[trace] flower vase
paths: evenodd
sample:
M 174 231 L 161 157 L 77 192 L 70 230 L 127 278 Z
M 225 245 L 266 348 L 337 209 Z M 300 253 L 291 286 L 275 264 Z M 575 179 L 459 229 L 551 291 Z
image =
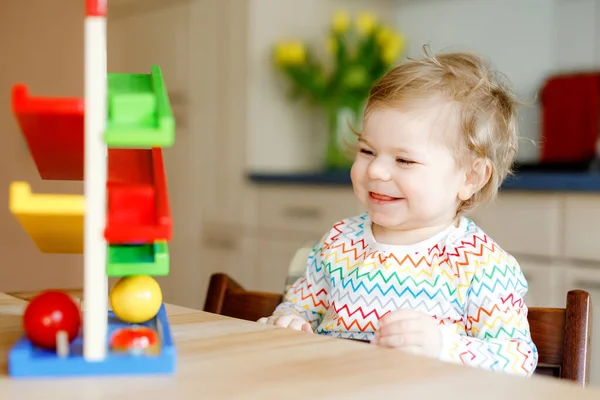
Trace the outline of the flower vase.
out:
M 332 106 L 327 108 L 328 132 L 326 155 L 326 163 L 325 167 L 327 171 L 348 171 L 352 165 L 355 152 L 355 147 L 358 133 L 362 131 L 362 107 L 348 105 L 346 106 Z

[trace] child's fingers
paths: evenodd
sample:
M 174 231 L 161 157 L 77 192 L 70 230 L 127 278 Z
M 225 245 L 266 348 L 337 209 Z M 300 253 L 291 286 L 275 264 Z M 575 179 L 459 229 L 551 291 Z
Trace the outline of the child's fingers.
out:
M 267 317 L 263 317 L 257 320 L 258 323 L 269 324 L 274 325 L 281 326 L 283 326 L 279 324 L 286 322 L 285 321 L 280 321 L 280 319 L 285 317 L 274 316 L 271 316 Z
M 376 336 L 374 340 L 374 343 L 381 346 L 388 347 L 397 347 L 402 346 L 403 342 L 402 335 L 390 335 L 386 336 Z
M 293 315 L 286 315 L 282 316 L 277 316 L 263 317 L 257 320 L 258 323 L 269 324 L 280 327 L 294 329 L 299 331 L 303 331 L 313 333 L 312 329 L 310 324 L 303 319 L 297 316 Z
M 306 321 L 303 320 L 299 318 L 294 318 L 289 322 L 288 327 L 295 330 L 301 331 L 305 329 Z
M 382 326 L 398 321 L 423 318 L 424 314 L 419 311 L 407 309 L 401 309 L 389 313 L 385 315 L 379 319 L 379 325 Z
M 383 335 L 378 335 L 376 340 L 376 344 L 388 347 L 393 347 L 397 348 L 402 347 L 421 347 L 423 343 L 423 335 L 420 333 L 408 333 L 406 334 Z
M 284 316 L 276 317 L 276 320 L 274 321 L 274 325 L 281 327 L 288 327 L 292 321 L 297 317 L 294 316 L 286 315 Z
M 392 323 L 385 324 L 378 329 L 378 334 L 382 336 L 411 333 L 420 332 L 423 330 L 423 325 L 420 319 L 407 319 L 405 320 L 399 320 L 391 322 Z

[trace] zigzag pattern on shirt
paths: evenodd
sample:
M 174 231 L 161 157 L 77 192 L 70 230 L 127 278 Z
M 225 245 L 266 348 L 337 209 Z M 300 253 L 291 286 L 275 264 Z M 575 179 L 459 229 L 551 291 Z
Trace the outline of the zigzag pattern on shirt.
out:
M 501 248 L 470 220 L 463 217 L 457 227 L 425 248 L 416 246 L 408 251 L 405 245 L 396 252 L 392 246 L 381 247 L 367 232 L 366 225 L 371 223 L 366 213 L 337 222 L 316 246 L 307 261 L 307 275 L 297 280 L 286 294 L 285 301 L 274 313 L 299 312 L 312 323 L 318 333 L 342 337 L 371 338 L 378 327 L 378 320 L 387 313 L 400 309 L 418 310 L 436 319 L 444 332 L 444 346 L 440 358 L 448 361 L 529 376 L 537 364 L 537 350 L 530 337 L 526 306 L 523 297 L 527 291 L 527 283 L 515 259 Z
M 362 332 L 352 331 L 339 330 L 335 331 L 330 329 L 327 330 L 323 329 L 318 329 L 314 331 L 318 333 L 327 336 L 342 338 L 347 339 L 354 339 L 365 340 L 370 341 L 373 336 L 372 332 L 371 334 Z
M 385 297 L 381 296 L 366 296 L 362 294 L 340 288 L 333 288 L 329 296 L 331 305 L 335 302 L 339 304 L 359 304 L 367 308 L 390 309 L 398 309 L 400 305 L 399 299 L 393 296 L 389 296 Z
M 449 314 L 453 319 L 461 317 L 450 304 L 446 303 L 425 301 L 424 299 L 419 300 L 406 298 L 402 301 L 391 297 L 384 305 L 379 297 L 371 297 L 359 295 L 357 298 L 349 301 L 343 301 L 351 296 L 345 292 L 338 300 L 334 293 L 330 302 L 330 307 L 334 310 L 337 315 L 345 315 L 351 318 L 354 314 L 359 313 L 361 318 L 366 319 L 370 317 L 376 317 L 377 320 L 393 310 L 404 309 L 418 310 L 426 313 L 437 319 L 441 319 L 448 318 Z
M 372 321 L 364 322 L 365 321 L 357 318 L 346 318 L 342 316 L 339 316 L 336 321 L 337 326 L 341 328 L 342 326 L 345 331 L 351 331 L 355 327 L 358 331 L 363 332 L 373 332 L 377 329 Z
M 324 299 L 326 293 L 324 289 L 320 289 L 315 292 L 312 290 L 313 286 L 308 284 L 304 285 L 295 284 L 290 288 L 290 292 L 286 296 L 292 302 L 296 304 L 302 304 L 308 307 L 315 308 L 323 307 L 327 307 L 326 301 Z M 305 282 L 306 282 L 306 278 L 300 278 Z
M 396 271 L 387 271 L 381 268 L 377 269 L 368 268 L 361 274 L 362 267 L 356 267 L 348 272 L 341 268 L 335 268 L 335 264 L 328 263 L 327 270 L 331 280 L 342 281 L 340 280 L 360 282 L 367 281 L 371 283 L 376 283 L 385 286 L 401 286 L 411 284 L 417 287 L 422 285 L 437 288 L 445 285 L 451 295 L 455 290 L 450 283 L 455 279 L 448 274 L 440 270 L 436 273 L 431 271 L 408 274 L 406 268 L 397 268 Z

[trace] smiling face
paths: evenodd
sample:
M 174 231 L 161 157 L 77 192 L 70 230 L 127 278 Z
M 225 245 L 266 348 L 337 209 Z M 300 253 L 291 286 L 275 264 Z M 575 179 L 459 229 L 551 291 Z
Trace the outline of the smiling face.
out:
M 428 100 L 422 105 L 408 109 L 394 108 L 382 108 L 373 110 L 365 121 L 363 132 L 359 140 L 359 148 L 351 172 L 354 193 L 365 206 L 374 225 L 373 230 L 378 239 L 397 244 L 408 244 L 423 240 L 448 226 L 455 219 L 457 210 L 462 200 L 468 199 L 473 193 L 474 186 L 470 184 L 466 170 L 459 166 L 448 146 L 460 144 L 456 119 L 456 110 L 448 102 Z

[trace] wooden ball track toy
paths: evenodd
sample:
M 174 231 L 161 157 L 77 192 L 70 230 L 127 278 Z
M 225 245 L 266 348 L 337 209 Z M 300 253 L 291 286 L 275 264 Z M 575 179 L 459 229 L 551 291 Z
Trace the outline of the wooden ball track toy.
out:
M 84 288 L 83 309 L 65 293 L 50 291 L 42 292 L 27 305 L 23 320 L 24 333 L 11 349 L 8 356 L 9 375 L 13 377 L 42 377 L 110 375 L 169 374 L 176 370 L 176 352 L 160 288 L 153 276 L 167 276 L 170 266 L 168 244 L 171 238 L 172 223 L 162 149 L 173 145 L 175 138 L 175 124 L 161 69 L 151 65 L 148 73 L 108 73 L 106 65 L 106 0 L 85 0 L 84 51 L 84 98 L 33 97 L 23 83 L 15 84 L 12 91 L 12 110 L 40 175 L 43 180 L 84 180 L 83 195 L 61 194 L 33 194 L 28 182 L 13 182 L 10 188 L 9 209 L 42 253 L 83 254 Z M 109 300 L 108 277 L 119 277 L 119 281 L 111 290 Z

